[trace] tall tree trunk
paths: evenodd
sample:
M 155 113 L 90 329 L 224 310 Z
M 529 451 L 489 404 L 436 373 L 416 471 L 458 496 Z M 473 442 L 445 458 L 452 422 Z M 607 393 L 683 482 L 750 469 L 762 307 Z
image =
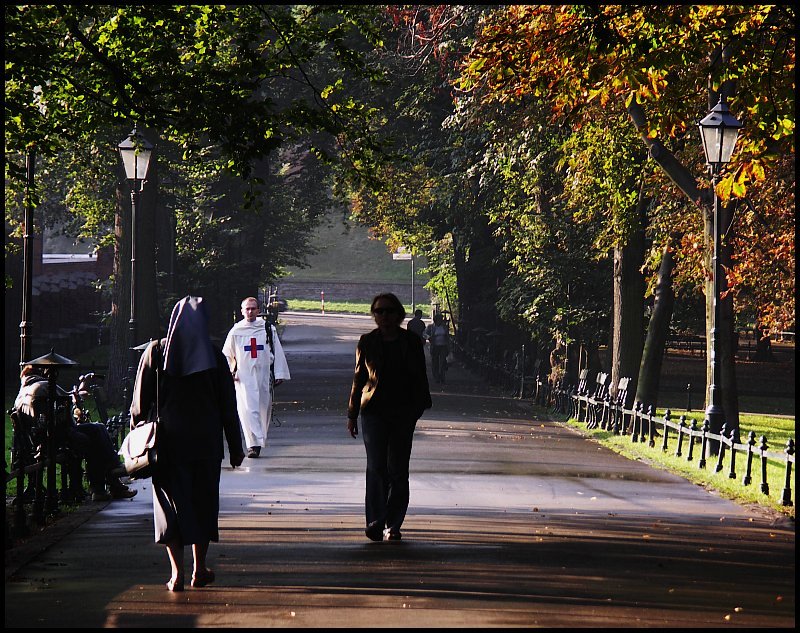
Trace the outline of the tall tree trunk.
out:
M 453 247 L 453 254 L 456 282 L 456 287 L 458 294 L 458 310 L 460 322 L 460 336 L 464 338 L 460 342 L 465 345 L 469 340 L 469 332 L 475 325 L 472 321 L 472 317 L 470 307 L 467 299 L 466 278 L 466 240 L 462 240 L 460 231 L 454 229 L 452 233 Z
M 137 264 L 136 296 L 137 340 L 133 345 L 138 345 L 159 337 L 166 333 L 161 327 L 157 278 L 159 270 L 164 270 L 165 266 L 158 261 L 156 247 L 164 238 L 164 234 L 158 235 L 157 224 L 159 169 L 154 155 L 149 168 L 148 177 L 138 198 L 137 209 Z
M 644 259 L 645 248 L 644 217 L 648 202 L 646 196 L 640 195 L 635 212 L 639 221 L 637 226 L 628 237 L 628 244 L 614 248 L 613 290 L 614 296 L 612 331 L 611 374 L 612 395 L 614 395 L 620 377 L 630 377 L 629 393 L 635 392 L 642 355 L 644 336 L 643 300 L 645 289 L 645 281 L 641 269 Z
M 107 376 L 105 385 L 109 402 L 117 406 L 122 406 L 128 361 L 127 350 L 129 307 L 129 301 L 126 294 L 129 287 L 130 269 L 130 245 L 127 238 L 130 222 L 130 209 L 124 202 L 129 193 L 120 179 L 116 191 L 116 208 L 114 232 L 113 280 L 111 306 L 110 345 Z
M 459 300 L 459 314 L 465 330 L 464 334 L 468 336 L 470 330 L 476 327 L 481 327 L 495 331 L 498 327 L 496 303 L 497 303 L 499 280 L 503 278 L 503 273 L 498 267 L 496 260 L 498 249 L 486 219 L 481 215 L 471 220 L 464 229 L 457 228 L 453 230 L 453 245 Z
M 672 274 L 674 267 L 674 260 L 671 248 L 671 243 L 668 241 L 662 252 L 662 256 L 655 293 L 653 309 L 648 325 L 647 332 L 639 374 L 639 380 L 636 390 L 635 402 L 642 404 L 646 411 L 651 405 L 655 410 L 657 403 L 661 371 L 667 342 L 674 303 L 674 293 L 672 281 Z
M 572 328 L 570 328 L 566 349 L 564 373 L 564 381 L 566 385 L 573 386 L 577 386 L 580 366 L 581 347 L 575 334 Z

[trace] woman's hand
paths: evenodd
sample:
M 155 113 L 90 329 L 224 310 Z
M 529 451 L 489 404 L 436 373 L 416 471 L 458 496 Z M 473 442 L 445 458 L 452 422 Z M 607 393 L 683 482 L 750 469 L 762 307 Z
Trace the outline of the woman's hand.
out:
M 352 438 L 356 438 L 358 435 L 358 425 L 357 420 L 349 419 L 347 421 L 347 429 L 350 434 Z
M 229 460 L 232 468 L 236 468 L 242 464 L 245 457 L 244 453 L 239 453 L 235 454 L 230 454 Z

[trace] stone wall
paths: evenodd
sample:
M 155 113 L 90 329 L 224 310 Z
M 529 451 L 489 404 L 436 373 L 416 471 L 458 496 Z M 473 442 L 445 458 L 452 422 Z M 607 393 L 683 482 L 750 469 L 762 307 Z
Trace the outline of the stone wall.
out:
M 411 297 L 412 291 L 410 283 L 393 283 L 385 282 L 377 283 L 355 282 L 311 281 L 295 281 L 285 280 L 278 283 L 278 296 L 285 299 L 320 300 L 323 292 L 325 301 L 346 302 L 369 302 L 377 294 L 384 292 L 393 292 L 407 308 L 410 309 L 412 302 Z M 414 285 L 414 303 L 430 304 L 430 294 L 423 286 Z

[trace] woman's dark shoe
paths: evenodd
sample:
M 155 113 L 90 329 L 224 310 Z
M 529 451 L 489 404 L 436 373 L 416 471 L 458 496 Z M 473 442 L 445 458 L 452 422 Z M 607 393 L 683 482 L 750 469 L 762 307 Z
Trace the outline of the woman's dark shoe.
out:
M 169 591 L 174 592 L 180 592 L 184 590 L 184 580 L 183 576 L 180 576 L 176 578 L 171 578 L 167 581 L 166 586 Z
M 214 582 L 215 578 L 215 575 L 213 571 L 209 569 L 206 569 L 205 572 L 197 573 L 193 574 L 191 582 L 191 586 L 195 588 L 205 587 L 207 585 Z
M 399 529 L 391 528 L 387 528 L 385 531 L 385 536 L 386 540 L 391 541 L 398 541 L 402 539 L 402 535 Z
M 379 523 L 375 522 L 367 526 L 365 533 L 368 538 L 373 541 L 383 541 L 384 531 L 383 525 Z

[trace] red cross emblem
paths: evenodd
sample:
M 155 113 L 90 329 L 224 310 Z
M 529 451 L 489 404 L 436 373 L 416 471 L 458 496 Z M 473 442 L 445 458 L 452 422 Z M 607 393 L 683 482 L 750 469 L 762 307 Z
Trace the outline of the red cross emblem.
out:
M 250 340 L 250 345 L 245 345 L 244 348 L 245 351 L 249 351 L 251 358 L 257 358 L 257 354 L 258 350 L 263 350 L 264 346 L 257 343 L 256 338 L 252 337 Z

